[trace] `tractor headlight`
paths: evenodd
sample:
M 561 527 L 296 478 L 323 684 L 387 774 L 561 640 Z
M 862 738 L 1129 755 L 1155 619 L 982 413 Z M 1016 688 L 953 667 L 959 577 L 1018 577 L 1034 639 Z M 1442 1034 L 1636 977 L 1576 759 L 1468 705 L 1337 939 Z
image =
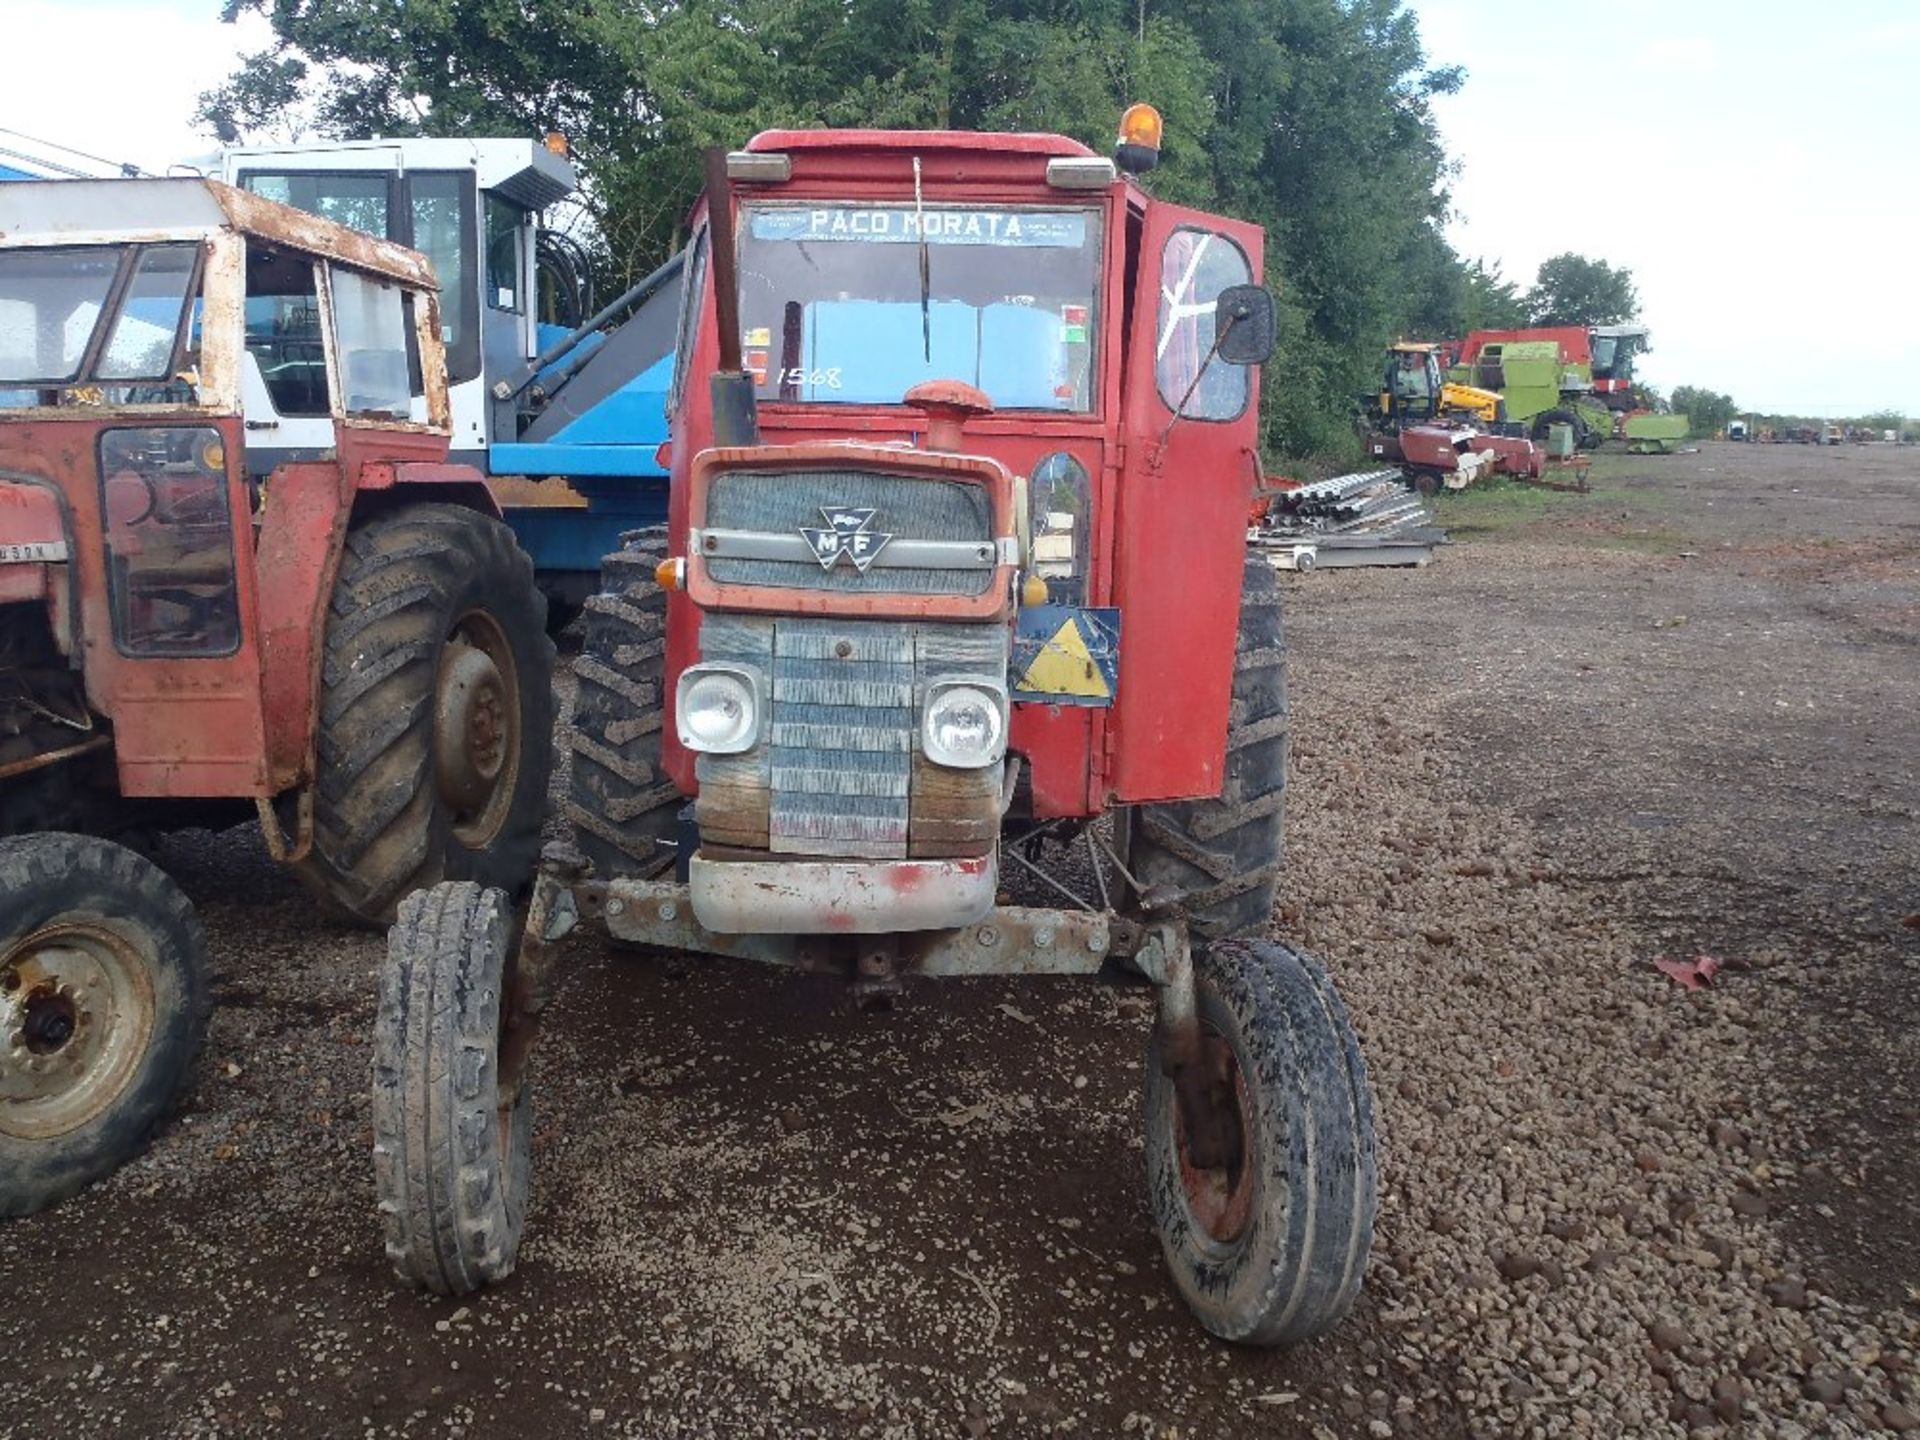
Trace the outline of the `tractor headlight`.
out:
M 922 742 L 925 755 L 935 763 L 956 768 L 982 768 L 999 762 L 1005 754 L 1007 727 L 1007 699 L 1004 687 L 997 681 L 979 676 L 936 681 L 929 686 L 922 728 Z
M 676 721 L 680 743 L 689 750 L 709 754 L 735 754 L 751 750 L 759 741 L 767 708 L 763 701 L 764 682 L 757 671 L 737 665 L 699 664 L 686 668 L 679 677 L 676 694 Z

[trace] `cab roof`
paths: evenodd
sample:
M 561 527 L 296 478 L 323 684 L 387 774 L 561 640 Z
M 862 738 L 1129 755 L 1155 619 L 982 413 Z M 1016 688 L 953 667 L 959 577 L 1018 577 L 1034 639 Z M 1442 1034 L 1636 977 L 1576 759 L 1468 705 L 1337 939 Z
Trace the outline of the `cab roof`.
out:
M 781 152 L 807 150 L 863 151 L 972 151 L 1003 155 L 1090 156 L 1096 153 L 1083 144 L 1063 135 L 1049 133 L 956 131 L 946 130 L 804 129 L 781 129 L 760 132 L 747 143 L 749 152 Z
M 430 263 L 420 253 L 213 180 L 191 177 L 88 179 L 7 182 L 0 185 L 0 250 L 204 239 L 228 230 L 318 256 L 420 288 L 438 288 Z

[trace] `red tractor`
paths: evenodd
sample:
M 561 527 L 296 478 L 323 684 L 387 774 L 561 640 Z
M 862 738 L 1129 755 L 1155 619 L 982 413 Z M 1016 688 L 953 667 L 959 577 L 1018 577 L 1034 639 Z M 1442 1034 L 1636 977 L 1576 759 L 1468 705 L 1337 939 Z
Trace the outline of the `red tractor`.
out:
M 408 889 L 455 876 L 516 890 L 531 876 L 550 767 L 551 653 L 532 573 L 475 470 L 449 464 L 445 368 L 433 273 L 419 254 L 215 183 L 187 179 L 17 183 L 0 186 L 0 1217 L 24 1214 L 63 1198 L 135 1153 L 186 1082 L 207 1014 L 202 938 L 190 904 L 157 866 L 121 843 L 161 829 L 259 818 L 269 845 L 336 913 L 385 924 Z M 252 484 L 244 460 L 266 412 L 330 419 L 330 444 Z
M 1146 1166 L 1151 1208 L 1177 1288 L 1209 1331 L 1250 1344 L 1292 1344 L 1333 1325 L 1358 1294 L 1376 1214 L 1375 1144 L 1366 1071 L 1345 1010 L 1320 966 L 1267 934 L 1280 867 L 1289 714 L 1276 576 L 1245 544 L 1247 498 L 1257 476 L 1257 373 L 1275 333 L 1258 228 L 1154 199 L 1132 174 L 1158 156 L 1159 117 L 1141 106 L 1128 114 L 1116 160 L 1054 134 L 776 130 L 709 162 L 707 196 L 693 220 L 672 411 L 671 519 L 607 559 L 580 663 L 570 811 L 579 849 L 549 852 L 521 927 L 507 897 L 477 884 L 445 884 L 408 899 L 391 934 L 375 1043 L 375 1168 L 388 1254 L 405 1281 L 462 1293 L 510 1271 L 528 1205 L 529 1045 L 552 990 L 564 934 L 592 917 L 618 942 L 842 974 L 871 997 L 920 975 L 1123 975 L 1156 986 L 1160 1002 L 1148 1076 Z

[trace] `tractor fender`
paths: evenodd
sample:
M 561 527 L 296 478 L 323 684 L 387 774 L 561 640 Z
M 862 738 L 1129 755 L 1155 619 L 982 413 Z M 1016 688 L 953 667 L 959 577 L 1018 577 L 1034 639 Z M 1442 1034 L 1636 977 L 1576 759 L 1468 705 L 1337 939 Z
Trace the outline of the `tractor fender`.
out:
M 353 505 L 354 518 L 418 500 L 460 505 L 500 519 L 503 511 L 480 471 L 471 465 L 445 462 L 375 461 L 361 465 Z
M 263 709 L 272 790 L 277 793 L 311 782 L 315 773 L 314 748 L 327 617 L 348 531 L 373 515 L 421 500 L 458 505 L 498 518 L 501 512 L 481 473 L 472 466 L 437 462 L 371 461 L 360 464 L 345 495 L 341 468 L 334 462 L 299 462 L 281 466 L 269 480 L 258 540 L 258 559 Z

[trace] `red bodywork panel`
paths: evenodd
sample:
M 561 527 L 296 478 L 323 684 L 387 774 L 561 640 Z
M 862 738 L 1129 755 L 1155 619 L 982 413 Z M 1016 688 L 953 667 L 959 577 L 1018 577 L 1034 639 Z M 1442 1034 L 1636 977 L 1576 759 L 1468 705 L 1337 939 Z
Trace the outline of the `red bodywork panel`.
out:
M 771 447 L 706 449 L 694 458 L 688 509 L 692 527 L 704 527 L 712 478 L 720 471 L 783 470 L 798 464 L 895 474 L 921 472 L 927 479 L 964 482 L 987 490 L 995 537 L 1013 538 L 1012 481 L 1004 466 L 984 457 L 839 443 L 800 444 Z M 704 556 L 694 549 L 687 554 L 686 593 L 695 605 L 708 609 L 800 615 L 835 615 L 873 619 L 944 620 L 1008 620 L 1012 609 L 1013 566 L 1002 562 L 982 595 L 965 597 L 900 594 L 847 594 L 828 591 L 728 584 L 713 580 Z
M 230 515 L 246 517 L 252 508 L 238 461 L 242 440 L 240 419 L 190 415 L 175 421 L 144 417 L 40 419 L 0 424 L 0 468 L 49 481 L 62 496 L 72 572 L 79 598 L 79 649 L 89 706 L 112 721 L 121 791 L 131 797 L 196 797 L 251 796 L 268 792 L 258 653 L 253 643 L 251 618 L 258 608 L 251 525 L 233 525 L 234 595 L 240 619 L 240 643 L 231 655 L 184 658 L 147 658 L 121 654 L 114 639 L 105 543 L 104 491 L 97 456 L 103 430 L 176 424 L 218 430 L 227 458 L 227 501 Z
M 65 575 L 67 547 L 58 494 L 50 489 L 0 473 L 0 603 L 38 601 L 48 597 L 56 574 Z
M 1218 795 L 1222 787 L 1244 565 L 1246 504 L 1260 477 L 1257 444 L 1258 374 L 1249 372 L 1245 406 L 1236 418 L 1220 421 L 1176 417 L 1156 375 L 1160 304 L 1167 281 L 1160 264 L 1176 231 L 1201 229 L 1237 243 L 1255 280 L 1262 273 L 1263 235 L 1257 227 L 1158 202 L 1146 209 L 1134 306 L 1133 355 L 1125 380 L 1126 462 L 1119 479 L 1113 603 L 1122 608 L 1122 639 L 1109 794 L 1130 802 Z
M 1492 450 L 1496 455 L 1493 472 L 1538 479 L 1544 472 L 1544 451 L 1528 438 L 1490 435 L 1468 425 L 1428 424 L 1402 426 L 1397 432 L 1381 431 L 1372 436 L 1371 447 L 1376 456 L 1435 472 L 1450 473 L 1458 468 L 1458 455 L 1463 439 L 1466 449 L 1477 452 Z
M 1590 364 L 1591 357 L 1589 332 L 1585 327 L 1570 326 L 1527 329 L 1473 331 L 1458 344 L 1458 363 L 1469 364 L 1477 362 L 1483 349 L 1490 344 L 1538 342 L 1553 342 L 1559 344 L 1561 364 Z
M 986 135 L 950 132 L 774 131 L 754 137 L 749 150 L 790 154 L 793 178 L 782 185 L 735 185 L 749 199 L 912 201 L 912 157 L 920 157 L 925 202 L 1098 207 L 1106 251 L 1098 296 L 1098 368 L 1090 412 L 1004 411 L 966 421 L 963 449 L 1025 476 L 1054 451 L 1073 455 L 1092 480 L 1086 604 L 1123 609 L 1119 689 L 1112 709 L 1015 703 L 1009 745 L 1028 761 L 1035 813 L 1042 817 L 1097 814 L 1112 802 L 1213 795 L 1221 788 L 1249 495 L 1258 479 L 1256 401 L 1228 422 L 1182 421 L 1167 434 L 1172 412 L 1154 385 L 1155 330 L 1165 237 L 1182 224 L 1229 237 L 1244 250 L 1254 279 L 1259 280 L 1263 244 L 1258 228 L 1154 202 L 1130 179 L 1094 191 L 1055 189 L 1044 180 L 1047 158 L 1093 154 L 1078 142 L 1052 135 Z M 697 455 L 712 444 L 713 419 L 706 377 L 719 367 L 710 265 L 692 303 L 702 316 L 682 364 L 674 414 L 669 525 L 670 553 L 685 556 Z M 926 416 L 905 406 L 774 403 L 758 410 L 763 443 L 780 445 L 840 439 L 925 444 Z M 669 598 L 667 692 L 697 653 L 699 607 L 688 593 Z M 667 768 L 687 794 L 695 790 L 691 757 L 678 748 L 670 725 L 664 738 Z

